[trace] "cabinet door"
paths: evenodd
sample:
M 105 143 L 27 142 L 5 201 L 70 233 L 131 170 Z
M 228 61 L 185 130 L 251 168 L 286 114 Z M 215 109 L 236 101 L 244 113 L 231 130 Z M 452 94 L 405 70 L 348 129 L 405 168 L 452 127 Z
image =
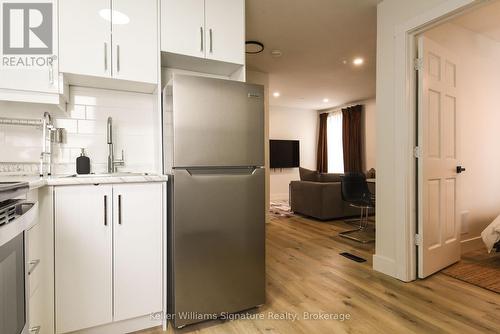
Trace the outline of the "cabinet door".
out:
M 163 204 L 162 187 L 160 183 L 149 183 L 147 184 L 123 184 L 114 186 L 113 190 L 114 220 L 114 320 L 117 321 L 133 318 L 162 310 L 162 210 Z
M 75 186 L 57 187 L 55 191 L 55 291 L 56 333 L 65 333 L 112 322 L 112 223 L 111 219 L 112 195 L 112 186 L 79 185 Z
M 162 8 L 162 18 L 161 22 L 162 36 L 161 46 L 162 51 L 196 57 L 205 57 L 205 25 L 204 0 L 162 0 L 161 4 Z
M 206 48 L 206 58 L 227 62 L 241 64 L 245 63 L 245 0 L 205 0 Z
M 162 187 L 161 183 L 150 183 L 148 184 L 127 184 L 115 185 L 113 189 L 114 207 L 114 320 L 118 321 L 144 315 L 162 310 L 162 227 L 163 215 L 162 210 L 163 204 Z
M 126 80 L 151 83 L 156 83 L 158 75 L 158 59 L 159 55 L 158 38 L 158 6 L 156 0 L 112 0 L 113 48 L 113 77 Z
M 3 51 L 4 59 L 0 65 L 0 89 L 8 89 L 35 92 L 50 93 L 58 93 L 59 86 L 58 63 L 58 40 L 57 1 L 30 0 L 28 5 L 33 5 L 33 9 L 42 13 L 41 21 L 46 20 L 44 8 L 39 8 L 38 6 L 52 5 L 52 36 L 47 40 L 40 38 L 33 40 L 20 35 L 22 28 L 17 30 L 18 34 L 11 30 L 11 40 L 16 37 L 25 42 L 16 45 L 15 40 L 10 41 L 11 46 L 15 47 L 34 48 L 40 48 L 49 47 L 52 43 L 52 52 L 45 54 L 6 54 L 7 40 L 3 38 L 0 39 L 0 47 Z M 9 16 L 12 23 L 19 22 L 23 22 L 19 15 L 23 15 L 26 8 L 20 9 L 14 7 L 26 5 L 14 2 L 10 3 L 5 3 L 0 9 L 0 17 Z M 4 13 L 8 5 L 13 6 L 8 12 Z M 11 24 L 11 29 L 16 29 L 15 24 Z M 7 60 L 9 60 L 8 65 L 3 64 Z
M 65 0 L 59 2 L 59 22 L 60 30 L 59 34 L 60 42 L 59 48 L 60 54 L 60 72 L 103 77 L 111 77 L 111 7 L 110 0 Z

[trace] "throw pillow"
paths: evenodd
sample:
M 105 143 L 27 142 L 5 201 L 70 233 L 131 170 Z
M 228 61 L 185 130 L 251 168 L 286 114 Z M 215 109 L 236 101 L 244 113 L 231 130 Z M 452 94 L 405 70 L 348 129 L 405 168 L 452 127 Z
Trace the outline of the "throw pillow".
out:
M 299 167 L 299 170 L 300 180 L 303 181 L 318 182 L 319 176 L 318 172 L 316 171 L 310 170 L 305 168 Z
M 342 174 L 332 173 L 323 173 L 319 174 L 319 182 L 328 183 L 341 182 L 341 178 Z

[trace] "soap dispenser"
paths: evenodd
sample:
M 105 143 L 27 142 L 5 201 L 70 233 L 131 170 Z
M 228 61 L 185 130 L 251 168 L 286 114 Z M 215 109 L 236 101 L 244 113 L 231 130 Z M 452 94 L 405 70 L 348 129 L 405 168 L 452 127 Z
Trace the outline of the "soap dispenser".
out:
M 76 170 L 77 174 L 90 174 L 90 159 L 85 154 L 85 149 L 81 147 L 81 154 L 76 160 Z

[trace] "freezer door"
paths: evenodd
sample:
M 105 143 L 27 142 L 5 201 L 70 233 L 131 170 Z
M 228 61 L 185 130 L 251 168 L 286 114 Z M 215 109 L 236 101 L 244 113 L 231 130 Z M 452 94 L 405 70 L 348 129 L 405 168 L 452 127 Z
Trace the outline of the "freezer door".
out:
M 202 170 L 198 169 L 174 171 L 173 256 L 173 295 L 173 312 L 176 316 L 174 323 L 176 327 L 201 321 L 195 317 L 181 318 L 184 312 L 195 312 L 187 314 L 202 315 L 241 311 L 263 304 L 265 300 L 265 223 L 264 168 L 241 168 L 237 169 Z
M 227 80 L 180 75 L 176 75 L 173 80 L 172 92 L 173 96 L 174 148 L 174 167 L 209 166 L 264 166 L 264 95 L 262 86 Z

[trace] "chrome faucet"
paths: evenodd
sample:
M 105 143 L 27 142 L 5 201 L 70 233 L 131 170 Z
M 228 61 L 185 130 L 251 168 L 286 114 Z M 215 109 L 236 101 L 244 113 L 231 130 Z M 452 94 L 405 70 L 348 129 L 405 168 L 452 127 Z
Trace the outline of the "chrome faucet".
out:
M 115 159 L 114 156 L 114 150 L 112 124 L 112 117 L 108 117 L 107 122 L 107 137 L 108 151 L 107 172 L 110 173 L 114 173 L 117 171 L 117 167 L 120 166 L 120 167 L 125 165 L 124 158 L 124 153 L 122 149 L 122 154 L 121 159 Z

